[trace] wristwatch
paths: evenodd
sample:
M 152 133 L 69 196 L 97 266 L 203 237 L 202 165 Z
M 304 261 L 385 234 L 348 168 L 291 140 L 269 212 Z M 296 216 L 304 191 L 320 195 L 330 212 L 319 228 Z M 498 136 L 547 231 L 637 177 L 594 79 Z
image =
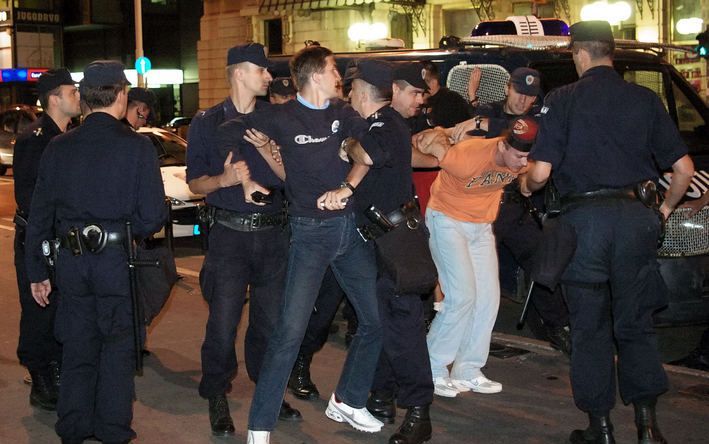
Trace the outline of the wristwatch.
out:
M 355 189 L 355 188 L 352 184 L 347 181 L 343 181 L 340 186 L 340 188 L 348 188 L 354 195 Z
M 481 125 L 482 119 L 480 116 L 476 116 L 474 119 L 475 123 L 475 130 L 479 130 L 481 129 Z

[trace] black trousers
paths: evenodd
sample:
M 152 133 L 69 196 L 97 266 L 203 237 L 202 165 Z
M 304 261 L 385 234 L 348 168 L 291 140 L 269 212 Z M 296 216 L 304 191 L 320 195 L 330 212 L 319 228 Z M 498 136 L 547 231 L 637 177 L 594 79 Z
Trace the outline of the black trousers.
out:
M 524 207 L 521 201 L 507 201 L 500 206 L 499 215 L 493 225 L 497 242 L 509 250 L 517 263 L 525 270 L 530 270 L 533 264 L 532 255 L 540 243 L 542 235 L 541 229 Z M 535 285 L 532 293 L 531 302 L 546 325 L 557 327 L 566 326 L 569 322 L 568 310 L 565 304 L 560 286 L 552 290 L 540 285 Z
M 65 249 L 60 250 L 57 266 L 57 284 L 63 289 L 57 312 L 55 330 L 57 339 L 63 344 L 61 384 L 57 408 L 58 420 L 55 427 L 59 437 L 71 442 L 83 440 L 93 435 L 104 442 L 123 442 L 136 436 L 131 426 L 133 413 L 135 356 L 131 303 L 128 277 L 127 256 L 123 248 L 110 247 L 98 255 L 88 254 L 74 257 Z M 142 330 L 141 341 L 145 337 Z
M 657 241 L 660 225 L 657 215 L 638 201 L 626 198 L 577 205 L 564 210 L 561 221 L 571 224 L 577 233 L 578 243 L 574 257 L 563 275 L 563 281 L 569 309 L 573 352 L 571 356 L 571 381 L 575 403 L 580 410 L 599 415 L 605 414 L 615 405 L 616 391 L 616 373 L 622 399 L 627 403 L 659 395 L 667 390 L 668 381 L 661 363 L 651 316 L 654 311 L 667 304 L 667 290 L 660 274 L 656 256 Z M 617 364 L 613 359 L 617 353 Z
M 383 345 L 374 380 L 372 390 L 395 394 L 398 403 L 402 408 L 432 404 L 434 390 L 425 330 L 423 302 L 419 294 L 396 294 L 393 281 L 381 271 L 377 281 L 377 294 L 383 331 Z
M 228 392 L 237 371 L 237 362 L 235 344 L 237 330 L 241 317 L 247 290 L 249 290 L 249 323 L 245 340 L 245 364 L 250 379 L 256 383 L 269 339 L 283 306 L 282 302 L 287 264 L 289 235 L 286 228 L 277 227 L 251 232 L 236 231 L 217 223 L 211 227 L 209 235 L 209 248 L 200 275 L 202 293 L 209 306 L 209 316 L 201 352 L 202 364 L 202 377 L 199 387 L 199 394 L 205 399 Z
M 14 259 L 21 310 L 19 336 L 17 353 L 20 363 L 32 371 L 45 371 L 51 361 L 61 362 L 61 346 L 54 336 L 54 326 L 59 297 L 58 291 L 53 290 L 49 305 L 42 307 L 37 304 L 31 295 L 30 285 L 25 266 L 25 250 L 24 241 L 25 233 L 23 228 L 16 226 L 16 230 L 14 242 Z

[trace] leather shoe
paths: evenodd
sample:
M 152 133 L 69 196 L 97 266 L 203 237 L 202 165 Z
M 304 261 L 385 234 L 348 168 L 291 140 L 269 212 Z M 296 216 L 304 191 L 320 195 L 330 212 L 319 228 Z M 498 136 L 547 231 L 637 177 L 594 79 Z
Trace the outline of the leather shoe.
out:
M 280 409 L 278 419 L 284 421 L 293 422 L 297 422 L 302 421 L 302 416 L 300 412 L 296 409 L 291 407 L 289 403 L 285 401 L 283 401 Z
M 373 391 L 367 401 L 366 406 L 367 410 L 375 417 L 386 424 L 392 424 L 395 422 L 396 412 L 396 407 L 393 394 L 380 391 Z
M 571 434 L 569 440 L 570 444 L 615 444 L 613 433 L 613 428 L 608 415 L 598 416 L 589 414 L 589 425 L 587 429 L 583 430 L 574 430 Z
M 222 394 L 211 398 L 209 398 L 209 415 L 212 433 L 215 436 L 226 436 L 233 435 L 235 432 L 233 421 L 230 415 L 229 407 L 226 395 Z
M 429 405 L 423 406 L 416 406 L 408 408 L 407 413 L 402 424 L 396 433 L 390 437 L 389 444 L 419 444 L 424 443 L 430 440 L 432 435 L 432 430 L 429 413 Z
M 288 386 L 295 397 L 299 399 L 308 400 L 312 400 L 319 399 L 320 394 L 317 388 L 311 379 L 310 372 L 310 366 L 312 358 L 312 355 L 299 354 L 296 359 L 291 375 L 289 379 Z
M 656 398 L 652 398 L 645 400 L 634 402 L 635 416 L 635 423 L 637 428 L 638 444 L 668 444 L 661 432 L 657 423 L 655 410 Z
M 48 370 L 46 371 L 37 371 L 29 370 L 32 380 L 32 385 L 29 400 L 31 405 L 49 411 L 55 411 L 58 398 L 58 393 L 55 386 L 52 381 L 51 375 Z

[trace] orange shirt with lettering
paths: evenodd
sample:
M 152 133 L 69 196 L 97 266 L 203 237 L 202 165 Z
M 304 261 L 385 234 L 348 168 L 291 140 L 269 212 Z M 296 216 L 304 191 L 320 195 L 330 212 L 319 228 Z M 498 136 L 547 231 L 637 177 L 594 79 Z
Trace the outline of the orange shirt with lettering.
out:
M 508 168 L 498 166 L 495 161 L 498 141 L 503 138 L 480 139 L 472 138 L 460 142 L 450 148 L 440 163 L 441 171 L 431 187 L 431 194 L 428 207 L 459 221 L 478 223 L 493 223 L 497 216 L 503 188 L 517 178 L 518 174 L 526 171 L 527 167 L 515 173 Z

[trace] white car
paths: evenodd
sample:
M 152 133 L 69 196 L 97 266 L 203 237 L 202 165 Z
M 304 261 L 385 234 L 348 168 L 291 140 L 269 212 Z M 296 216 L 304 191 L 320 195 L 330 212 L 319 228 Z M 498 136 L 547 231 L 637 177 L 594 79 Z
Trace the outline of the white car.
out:
M 173 237 L 187 237 L 200 234 L 197 218 L 197 212 L 204 203 L 204 196 L 195 194 L 190 191 L 186 181 L 186 172 L 185 159 L 187 142 L 175 134 L 160 128 L 148 127 L 139 128 L 138 133 L 147 136 L 155 146 L 160 162 L 161 173 L 166 195 L 171 201 L 173 232 Z M 163 231 L 157 237 L 164 236 Z

